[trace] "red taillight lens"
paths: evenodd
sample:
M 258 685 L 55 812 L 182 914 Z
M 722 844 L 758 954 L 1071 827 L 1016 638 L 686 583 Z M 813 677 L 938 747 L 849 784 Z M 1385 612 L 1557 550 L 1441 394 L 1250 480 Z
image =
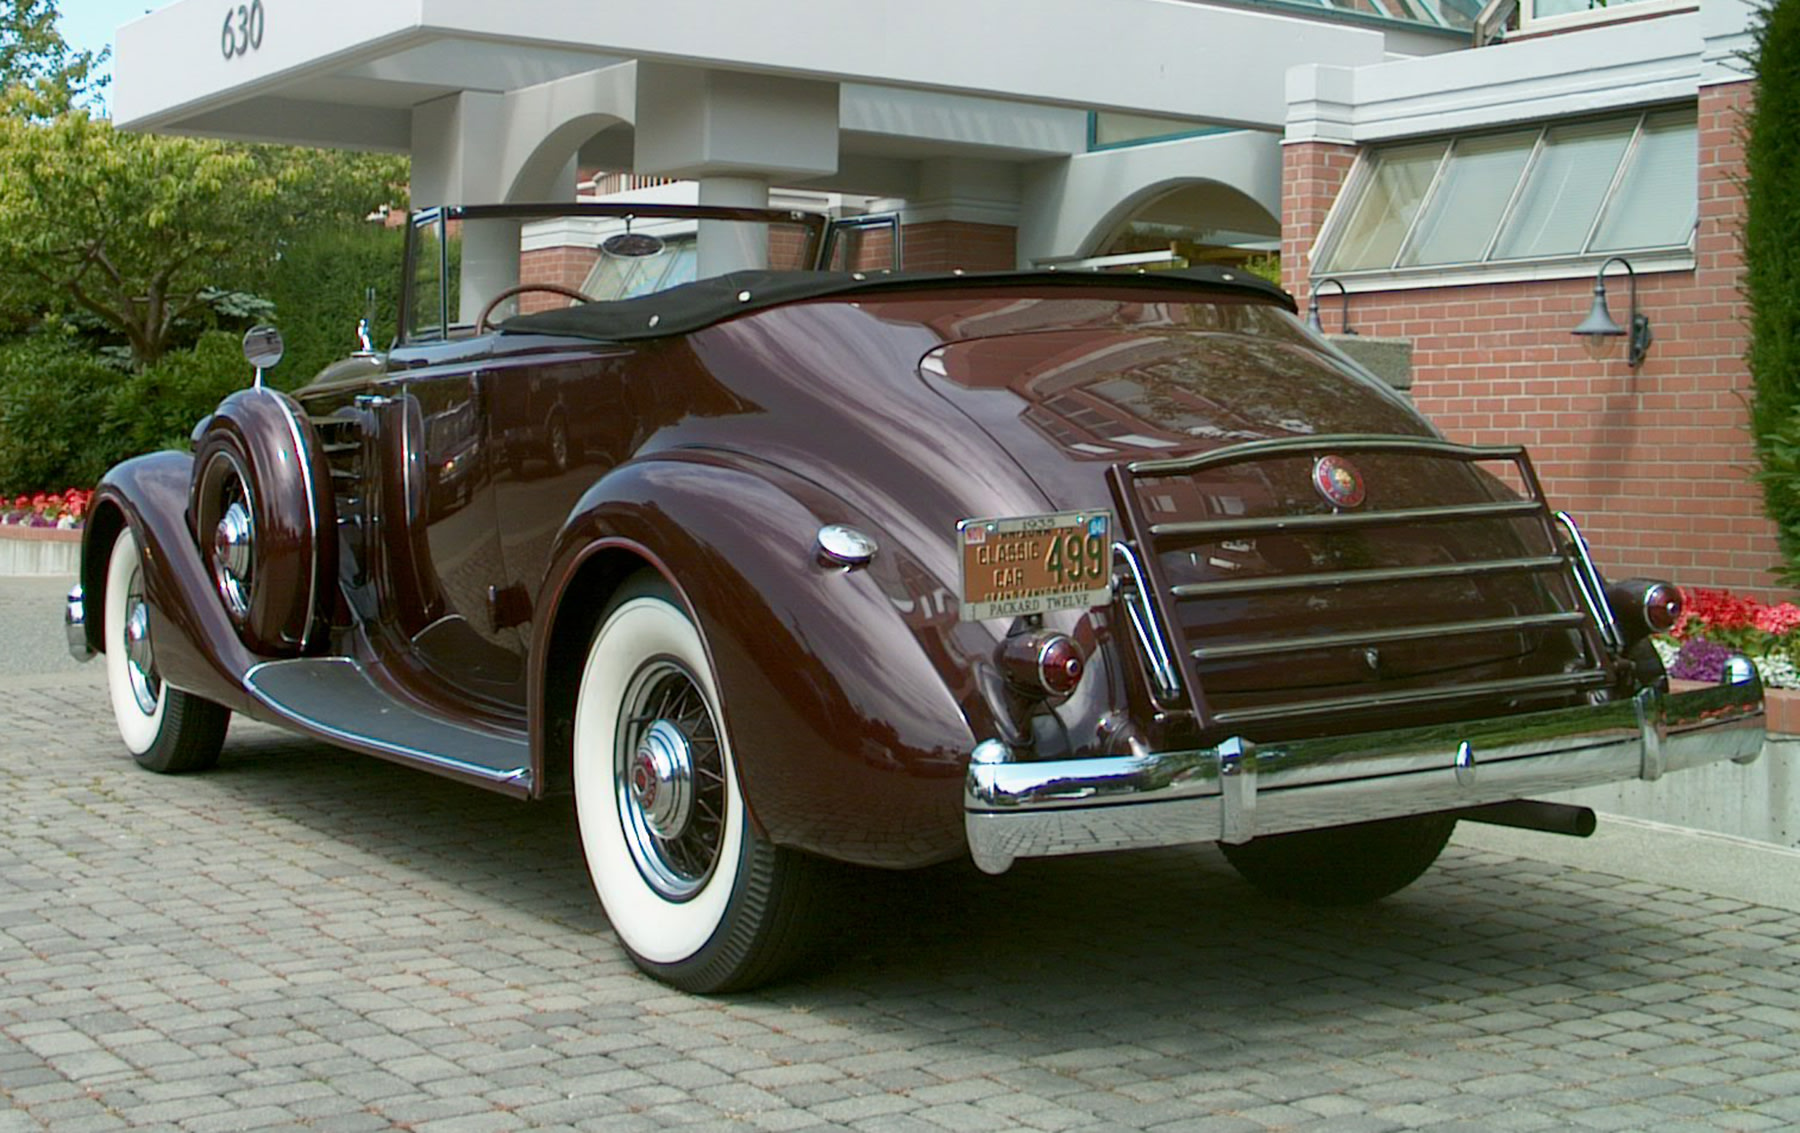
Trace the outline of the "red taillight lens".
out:
M 1000 661 L 1009 681 L 1020 691 L 1032 696 L 1064 697 L 1070 695 L 1079 684 L 1085 670 L 1085 655 L 1074 639 L 1062 633 L 1035 633 L 1008 638 L 1000 647 Z
M 1642 609 L 1645 621 L 1653 632 L 1665 633 L 1675 628 L 1681 621 L 1685 608 L 1684 595 L 1679 587 L 1666 583 L 1656 583 L 1648 588 L 1644 596 Z

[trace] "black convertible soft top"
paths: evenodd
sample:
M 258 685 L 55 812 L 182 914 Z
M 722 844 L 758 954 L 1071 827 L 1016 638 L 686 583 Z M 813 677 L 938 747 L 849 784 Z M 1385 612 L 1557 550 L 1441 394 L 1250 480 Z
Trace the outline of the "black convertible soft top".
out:
M 1296 311 L 1294 300 L 1283 290 L 1243 270 L 1204 266 L 1177 270 L 1137 273 L 1025 271 L 966 273 L 863 273 L 788 271 L 743 271 L 701 280 L 644 297 L 584 304 L 510 318 L 499 325 L 501 332 L 562 335 L 606 341 L 643 340 L 692 332 L 734 316 L 802 300 L 867 294 L 1025 285 L 1030 287 L 1138 290 L 1190 290 L 1217 295 L 1221 290 L 1251 293 Z

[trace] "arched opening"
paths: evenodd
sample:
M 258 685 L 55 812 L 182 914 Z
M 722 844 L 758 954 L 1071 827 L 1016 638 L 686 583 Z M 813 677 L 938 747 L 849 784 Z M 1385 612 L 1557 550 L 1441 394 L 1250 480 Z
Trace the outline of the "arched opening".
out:
M 1125 270 L 1151 270 L 1211 264 L 1241 267 L 1279 282 L 1280 219 L 1243 191 L 1205 178 L 1156 185 L 1124 202 L 1098 226 L 1086 264 Z

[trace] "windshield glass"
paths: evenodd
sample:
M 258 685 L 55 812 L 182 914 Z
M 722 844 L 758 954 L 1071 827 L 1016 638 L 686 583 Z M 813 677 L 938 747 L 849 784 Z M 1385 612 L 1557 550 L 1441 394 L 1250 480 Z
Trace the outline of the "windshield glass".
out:
M 817 269 L 826 223 L 823 217 L 791 211 L 705 208 L 700 206 L 571 204 L 566 206 L 475 207 L 424 210 L 413 217 L 408 255 L 405 341 L 420 342 L 468 336 L 517 315 L 547 311 L 582 303 L 637 298 L 736 270 L 804 271 Z

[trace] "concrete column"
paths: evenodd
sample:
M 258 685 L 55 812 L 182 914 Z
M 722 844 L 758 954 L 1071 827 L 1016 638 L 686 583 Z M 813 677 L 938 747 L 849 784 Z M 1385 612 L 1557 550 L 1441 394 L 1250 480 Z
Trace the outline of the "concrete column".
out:
M 461 239 L 460 311 L 456 320 L 460 323 L 473 323 L 488 300 L 520 282 L 520 222 L 490 219 L 463 225 Z
M 699 223 L 697 246 L 697 275 L 703 279 L 734 271 L 766 269 L 769 265 L 768 233 L 765 227 L 729 222 L 712 221 Z M 701 178 L 698 183 L 698 204 L 726 207 L 767 208 L 769 200 L 769 184 L 751 177 L 714 176 Z
M 422 104 L 413 110 L 411 195 L 415 207 L 496 203 L 504 199 L 506 186 L 500 183 L 502 171 L 494 156 L 504 151 L 505 117 L 503 96 L 495 94 L 464 92 Z M 519 224 L 489 221 L 462 226 L 458 322 L 471 323 L 492 297 L 519 282 Z
M 504 97 L 497 94 L 462 92 L 421 104 L 413 109 L 411 140 L 411 197 L 414 207 L 491 203 L 502 200 L 504 186 L 498 183 L 500 170 L 493 156 L 504 150 Z
M 735 207 L 767 207 L 770 183 L 807 181 L 835 174 L 838 162 L 839 89 L 835 83 L 644 62 L 638 64 L 634 171 L 641 175 L 678 177 L 699 182 L 699 203 Z M 700 226 L 697 271 L 702 279 L 735 270 L 769 266 L 767 232 L 751 232 L 747 226 L 717 223 Z

